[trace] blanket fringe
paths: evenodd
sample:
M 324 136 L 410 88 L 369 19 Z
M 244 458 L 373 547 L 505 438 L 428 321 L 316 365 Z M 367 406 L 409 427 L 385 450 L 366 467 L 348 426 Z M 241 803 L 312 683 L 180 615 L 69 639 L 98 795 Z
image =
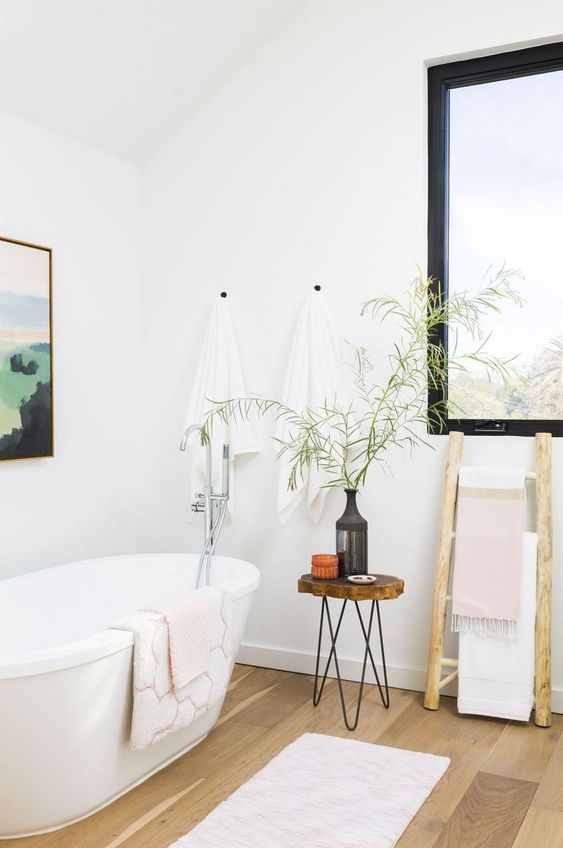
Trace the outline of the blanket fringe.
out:
M 507 639 L 512 639 L 516 638 L 517 632 L 517 621 L 513 620 L 475 617 L 464 615 L 453 614 L 452 617 L 452 632 L 472 632 L 480 636 Z

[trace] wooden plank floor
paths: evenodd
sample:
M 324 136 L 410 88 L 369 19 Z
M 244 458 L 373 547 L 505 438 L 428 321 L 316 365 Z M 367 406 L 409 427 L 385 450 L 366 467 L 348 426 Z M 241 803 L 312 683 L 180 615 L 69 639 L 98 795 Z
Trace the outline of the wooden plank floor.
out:
M 7 848 L 165 848 L 192 828 L 217 805 L 304 731 L 312 731 L 449 756 L 452 764 L 397 845 L 406 848 L 563 848 L 563 716 L 555 716 L 551 730 L 497 720 L 460 717 L 453 699 L 444 697 L 439 712 L 424 711 L 420 693 L 392 689 L 390 711 L 383 710 L 375 687 L 369 687 L 357 731 L 349 735 L 343 725 L 335 681 L 328 681 L 322 703 L 314 710 L 311 703 L 312 677 L 246 666 L 236 666 L 218 726 L 199 746 L 99 813 L 75 825 L 45 836 L 0 841 Z M 344 685 L 348 696 L 355 693 L 355 684 Z

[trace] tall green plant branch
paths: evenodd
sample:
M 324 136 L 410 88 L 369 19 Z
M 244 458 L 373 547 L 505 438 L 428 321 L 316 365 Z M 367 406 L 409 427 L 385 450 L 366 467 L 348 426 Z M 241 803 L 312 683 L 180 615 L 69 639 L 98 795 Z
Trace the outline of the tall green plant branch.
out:
M 385 451 L 392 446 L 411 449 L 428 443 L 425 430 L 430 420 L 443 426 L 449 413 L 462 411 L 443 398 L 428 404 L 428 388 L 439 388 L 446 383 L 449 370 L 467 371 L 471 367 L 479 366 L 484 369 L 489 379 L 498 378 L 506 382 L 510 377 L 513 358 L 500 358 L 487 350 L 490 337 L 483 332 L 481 321 L 486 314 L 500 311 L 505 303 L 521 304 L 521 300 L 513 284 L 519 274 L 503 267 L 478 293 L 456 292 L 447 300 L 435 291 L 434 281 L 423 277 L 420 271 L 408 288 L 404 300 L 391 297 L 375 298 L 363 304 L 362 313 L 382 323 L 391 320 L 397 324 L 400 334 L 387 357 L 389 372 L 387 379 L 380 383 L 374 378 L 375 368 L 365 349 L 354 348 L 353 376 L 354 398 L 345 408 L 340 405 L 338 398 L 327 399 L 316 408 L 294 409 L 280 401 L 254 396 L 215 401 L 205 418 L 202 436 L 204 442 L 209 438 L 214 421 L 218 418 L 226 424 L 255 415 L 261 418 L 273 412 L 275 420 L 284 422 L 284 435 L 275 439 L 279 447 L 278 458 L 285 457 L 290 468 L 288 486 L 295 489 L 309 467 L 314 466 L 327 472 L 327 486 L 357 489 L 364 485 L 369 469 L 374 462 L 386 464 Z M 475 344 L 469 352 L 459 354 L 459 336 L 463 331 Z M 439 339 L 438 330 L 443 325 L 448 327 L 449 352 Z

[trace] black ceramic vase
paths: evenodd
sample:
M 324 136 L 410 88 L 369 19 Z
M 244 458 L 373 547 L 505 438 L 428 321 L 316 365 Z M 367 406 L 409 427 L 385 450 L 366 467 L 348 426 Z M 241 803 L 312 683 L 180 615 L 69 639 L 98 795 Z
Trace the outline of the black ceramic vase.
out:
M 347 500 L 345 511 L 336 523 L 336 549 L 339 561 L 339 572 L 340 576 L 368 573 L 368 522 L 359 513 L 356 503 L 357 490 L 345 489 Z

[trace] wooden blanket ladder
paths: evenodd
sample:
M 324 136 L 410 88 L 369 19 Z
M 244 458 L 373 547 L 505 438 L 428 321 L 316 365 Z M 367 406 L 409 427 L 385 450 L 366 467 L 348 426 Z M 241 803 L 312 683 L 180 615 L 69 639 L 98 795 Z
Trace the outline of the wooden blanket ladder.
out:
M 536 482 L 536 530 L 538 539 L 537 556 L 537 589 L 535 635 L 535 724 L 544 727 L 551 727 L 551 602 L 552 580 L 552 517 L 551 476 L 551 434 L 539 433 L 535 435 L 536 471 L 527 474 L 525 479 Z M 448 603 L 453 599 L 449 593 L 458 479 L 463 449 L 463 434 L 459 432 L 450 432 L 449 439 L 437 558 L 424 706 L 431 711 L 439 708 L 441 690 L 455 679 L 458 673 L 458 659 L 443 657 L 443 651 Z M 442 677 L 442 669 L 448 670 L 446 676 Z

